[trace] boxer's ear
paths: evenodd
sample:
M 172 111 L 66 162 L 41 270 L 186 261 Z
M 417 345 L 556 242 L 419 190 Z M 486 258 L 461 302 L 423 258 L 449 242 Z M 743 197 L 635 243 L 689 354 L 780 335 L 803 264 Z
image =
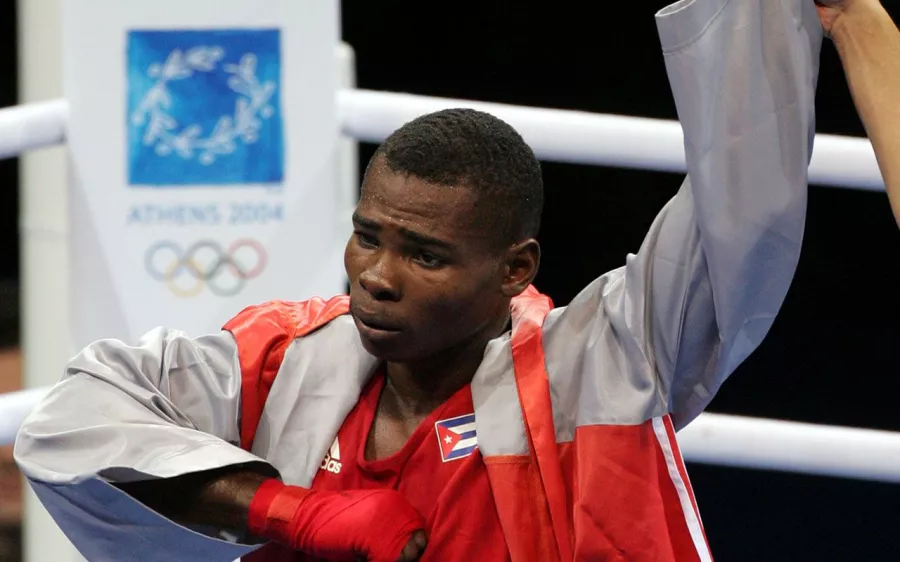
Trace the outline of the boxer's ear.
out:
M 529 238 L 508 248 L 504 257 L 502 288 L 504 296 L 511 298 L 519 295 L 532 284 L 538 272 L 541 255 L 540 245 L 535 239 Z

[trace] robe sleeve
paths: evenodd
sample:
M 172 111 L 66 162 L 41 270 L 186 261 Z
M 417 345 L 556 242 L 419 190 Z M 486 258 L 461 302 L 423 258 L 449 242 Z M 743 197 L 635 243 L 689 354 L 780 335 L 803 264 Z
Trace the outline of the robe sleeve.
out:
M 812 0 L 681 0 L 658 13 L 656 19 L 668 76 L 683 130 L 688 175 L 677 194 L 661 209 L 637 254 L 627 256 L 626 265 L 595 280 L 566 307 L 552 311 L 544 325 L 545 350 L 550 376 L 575 376 L 571 396 L 559 397 L 578 418 L 575 425 L 594 423 L 639 423 L 653 416 L 671 412 L 677 427 L 683 427 L 705 408 L 726 378 L 758 347 L 770 329 L 791 284 L 800 255 L 807 203 L 807 171 L 814 138 L 814 101 L 822 33 Z
M 81 351 L 67 366 L 62 378 L 23 423 L 15 447 L 16 459 L 35 492 L 61 529 L 86 558 L 93 561 L 112 560 L 234 560 L 256 548 L 211 529 L 188 529 L 161 516 L 117 488 L 112 483 L 168 477 L 239 464 L 265 462 L 239 447 L 241 372 L 235 338 L 227 331 L 196 338 L 175 330 L 160 328 L 147 333 L 135 347 L 116 340 L 99 340 Z

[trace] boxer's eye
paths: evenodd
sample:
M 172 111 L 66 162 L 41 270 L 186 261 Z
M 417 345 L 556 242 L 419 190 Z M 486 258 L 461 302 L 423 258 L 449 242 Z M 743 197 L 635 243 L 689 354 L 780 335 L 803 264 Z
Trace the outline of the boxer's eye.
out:
M 440 267 L 445 263 L 442 258 L 430 252 L 426 252 L 422 251 L 416 256 L 415 261 L 424 267 L 431 269 L 434 269 Z
M 357 239 L 357 242 L 361 247 L 370 249 L 378 247 L 378 242 L 377 238 L 372 235 L 365 232 L 359 231 L 355 231 L 355 235 Z

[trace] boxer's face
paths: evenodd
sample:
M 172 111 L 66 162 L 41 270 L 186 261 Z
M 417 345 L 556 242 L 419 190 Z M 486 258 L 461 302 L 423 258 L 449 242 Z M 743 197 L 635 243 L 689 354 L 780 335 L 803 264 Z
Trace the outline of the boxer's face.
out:
M 426 359 L 479 337 L 503 322 L 508 313 L 508 299 L 527 287 L 536 270 L 538 256 L 535 242 L 523 262 L 515 257 L 520 253 L 497 243 L 497 234 L 485 231 L 484 206 L 472 190 L 464 186 L 451 187 L 427 183 L 416 177 L 393 172 L 377 160 L 370 168 L 364 181 L 361 199 L 354 217 L 354 232 L 345 250 L 345 265 L 350 282 L 351 311 L 365 348 L 379 359 L 399 362 Z

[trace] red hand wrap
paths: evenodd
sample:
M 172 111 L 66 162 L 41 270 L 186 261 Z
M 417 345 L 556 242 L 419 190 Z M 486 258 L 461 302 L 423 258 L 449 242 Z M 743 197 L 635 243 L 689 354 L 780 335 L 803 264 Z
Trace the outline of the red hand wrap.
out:
M 361 556 L 372 562 L 394 562 L 415 531 L 424 528 L 424 521 L 417 511 L 398 493 L 392 490 L 367 490 L 340 492 L 317 492 L 294 486 L 287 486 L 275 479 L 263 483 L 253 497 L 249 510 L 248 527 L 254 535 L 269 539 L 311 555 L 334 560 L 355 560 Z

